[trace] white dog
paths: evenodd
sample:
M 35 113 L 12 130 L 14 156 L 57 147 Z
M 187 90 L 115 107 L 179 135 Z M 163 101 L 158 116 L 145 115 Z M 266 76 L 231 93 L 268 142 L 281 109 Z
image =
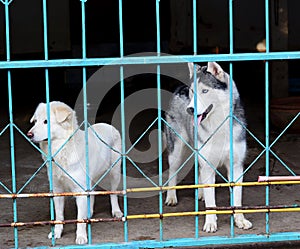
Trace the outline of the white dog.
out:
M 90 185 L 97 182 L 102 175 L 117 161 L 120 155 L 115 151 L 121 151 L 121 140 L 119 132 L 113 127 L 107 124 L 101 123 L 93 125 L 88 131 L 88 148 L 89 154 L 88 158 L 89 164 L 89 177 L 86 172 L 85 132 L 79 129 L 75 112 L 67 105 L 61 102 L 55 101 L 50 102 L 50 135 L 53 160 L 53 189 L 54 193 L 70 192 L 81 192 L 86 189 L 88 177 Z M 30 121 L 34 123 L 34 125 L 27 134 L 32 141 L 39 143 L 41 150 L 48 154 L 48 128 L 47 109 L 45 103 L 40 103 Z M 111 183 L 111 190 L 116 190 L 119 184 L 121 175 L 120 168 L 120 159 L 111 169 L 108 175 Z M 86 219 L 88 214 L 87 196 L 76 197 L 78 219 Z M 56 220 L 64 220 L 64 197 L 55 197 L 54 199 Z M 86 223 L 77 223 L 76 244 L 82 244 L 87 243 Z M 117 195 L 110 196 L 113 217 L 123 217 L 118 202 Z M 63 225 L 55 225 L 54 234 L 55 238 L 60 238 L 63 231 Z M 90 214 L 93 215 L 94 196 L 90 196 Z M 52 237 L 51 231 L 48 237 Z M 51 177 L 49 174 L 49 166 L 48 169 L 48 176 Z M 43 155 L 44 160 L 48 159 Z M 105 141 L 105 145 L 102 141 Z
M 245 131 L 241 125 L 234 119 L 233 124 L 233 175 L 231 175 L 230 164 L 230 129 L 228 116 L 230 112 L 230 77 L 217 63 L 209 62 L 207 66 L 201 67 L 196 64 L 196 81 L 197 91 L 196 95 L 197 99 L 194 99 L 194 64 L 189 62 L 189 67 L 191 87 L 185 85 L 177 89 L 170 104 L 170 108 L 167 114 L 167 121 L 181 136 L 181 138 L 190 143 L 191 147 L 194 148 L 194 128 L 197 124 L 198 137 L 197 139 L 198 143 L 200 171 L 199 169 L 199 184 L 211 184 L 215 183 L 215 176 L 217 168 L 224 165 L 227 169 L 229 181 L 236 181 L 241 182 L 243 179 L 243 164 L 246 153 L 246 136 Z M 168 159 L 170 167 L 169 176 L 169 186 L 173 186 L 177 184 L 177 171 L 186 158 L 186 147 L 184 142 L 167 127 L 166 134 L 169 154 Z M 245 123 L 244 112 L 237 89 L 233 81 L 232 83 L 232 97 L 233 113 L 240 123 Z M 214 188 L 199 189 L 199 199 L 204 199 L 206 207 L 212 208 L 216 206 Z M 217 218 L 216 214 L 206 215 L 206 218 L 203 230 L 207 232 L 215 232 L 217 229 Z M 248 229 L 252 227 L 251 222 L 246 219 L 243 214 L 234 214 L 235 223 L 239 228 Z M 234 187 L 234 206 L 242 206 L 242 187 Z M 176 190 L 169 190 L 167 193 L 166 205 L 177 205 Z M 194 112 L 197 116 L 197 123 L 194 122 Z M 195 108 L 195 101 L 197 104 Z

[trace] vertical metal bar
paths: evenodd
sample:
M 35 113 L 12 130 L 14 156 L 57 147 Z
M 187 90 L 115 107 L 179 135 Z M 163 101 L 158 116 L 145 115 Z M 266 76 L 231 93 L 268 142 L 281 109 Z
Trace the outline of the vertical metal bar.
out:
M 14 143 L 15 145 L 14 136 L 13 110 L 12 97 L 12 88 L 11 71 L 9 70 L 7 71 L 8 83 L 8 89 L 9 119 L 10 141 L 10 148 L 11 164 L 12 186 L 12 193 L 16 193 L 17 191 L 16 175 L 15 154 L 15 148 Z M 10 37 L 9 8 L 9 4 L 8 0 L 5 0 L 4 4 L 5 6 L 5 17 L 6 39 L 6 61 L 10 61 L 11 57 L 10 56 Z M 17 205 L 17 199 L 13 199 L 13 218 L 14 222 L 18 222 Z M 18 228 L 14 226 L 14 240 L 15 248 L 18 248 Z
M 8 84 L 9 104 L 9 118 L 10 126 L 9 124 L 10 130 L 10 143 L 11 163 L 12 183 L 12 193 L 16 194 L 16 172 L 15 155 L 15 151 L 14 130 L 13 115 L 12 96 L 11 77 L 11 73 L 9 69 L 8 72 Z M 18 222 L 17 207 L 17 199 L 13 199 L 13 216 L 14 222 Z M 15 247 L 18 248 L 18 231 L 17 227 L 14 227 Z
M 88 121 L 87 100 L 87 87 L 86 83 L 87 83 L 86 71 L 86 67 L 83 67 L 82 69 L 83 77 L 82 75 L 83 85 L 83 102 L 84 120 L 85 142 L 85 152 L 86 174 L 86 191 L 90 191 L 90 186 L 89 167 L 89 147 L 88 149 L 89 143 L 88 131 L 89 125 Z M 86 34 L 85 13 L 85 6 L 86 0 L 81 0 L 81 4 L 82 26 L 82 59 L 86 59 Z M 92 244 L 92 232 L 91 223 L 87 223 L 88 244 Z M 88 195 L 87 198 L 87 218 L 89 219 L 91 218 L 90 195 Z
M 124 86 L 124 68 L 122 64 L 120 67 L 120 87 L 121 95 L 120 93 L 121 103 L 121 126 L 122 148 L 122 160 L 123 186 L 123 190 L 127 190 L 127 175 L 126 154 L 126 136 L 125 115 L 125 110 L 124 101 L 125 97 Z M 124 42 L 123 33 L 123 9 L 122 0 L 119 0 L 119 22 L 120 44 L 120 56 L 122 59 L 124 55 L 124 51 L 123 40 Z M 125 219 L 124 222 L 124 241 L 128 243 L 128 222 L 126 218 L 128 214 L 127 194 L 126 191 L 123 197 L 123 211 Z
M 161 82 L 160 71 L 161 69 L 159 63 L 157 66 L 157 101 L 158 129 L 158 156 L 159 156 L 158 160 L 159 182 L 159 186 L 163 186 L 162 171 L 163 173 L 162 166 L 162 132 L 161 134 L 162 126 L 162 122 L 161 117 L 162 119 L 161 110 Z M 160 0 L 156 0 L 156 20 L 157 42 L 157 56 L 160 56 L 161 51 L 160 42 L 160 5 L 159 7 Z M 162 191 L 159 191 L 159 213 L 163 215 L 163 195 Z M 163 240 L 163 221 L 164 220 L 160 219 L 160 230 L 159 228 L 160 234 L 160 240 Z
M 193 0 L 193 49 L 194 55 L 197 55 L 197 15 L 196 17 L 197 13 L 197 1 L 195 0 Z
M 269 34 L 270 36 L 269 18 L 269 0 L 265 0 L 265 31 L 266 47 L 266 53 L 269 53 L 270 51 L 270 39 Z
M 156 0 L 156 28 L 157 44 L 157 52 L 159 57 L 161 52 L 160 39 L 160 4 L 159 6 L 160 0 Z
M 50 137 L 51 131 L 51 125 L 50 127 L 51 122 L 47 122 L 47 127 L 48 139 L 48 148 L 47 161 L 49 173 L 48 175 L 49 181 L 49 192 L 52 193 L 53 191 L 53 171 L 52 156 L 51 135 Z M 43 28 L 44 38 L 43 36 L 44 42 L 44 60 L 48 60 L 48 39 L 47 18 L 47 0 L 43 0 Z M 46 97 L 47 119 L 48 120 L 50 120 L 50 90 L 49 77 L 49 73 L 48 68 L 45 68 L 45 77 Z M 50 198 L 50 219 L 53 220 L 55 219 L 54 208 L 54 203 L 53 198 L 54 197 Z M 51 226 L 52 237 L 51 240 L 52 246 L 55 246 L 54 226 Z
M 5 6 L 5 22 L 6 26 L 5 24 L 6 32 L 6 60 L 9 61 L 10 61 L 10 30 L 9 23 L 10 25 L 9 20 L 9 4 L 10 4 L 9 0 L 5 0 L 4 4 Z
M 123 9 L 122 0 L 119 0 L 119 36 L 120 42 L 119 40 L 120 44 L 120 57 L 123 58 L 124 54 L 124 44 L 123 46 L 124 41 L 123 26 Z
M 230 116 L 229 120 L 230 146 L 230 179 L 227 179 L 231 182 L 235 181 L 234 180 L 234 162 L 233 149 L 234 151 L 233 144 L 233 88 L 233 69 L 232 62 L 230 62 L 229 75 L 230 73 L 230 84 L 229 82 L 230 88 L 229 86 L 230 92 L 230 101 L 229 99 L 230 110 L 229 114 Z M 233 25 L 233 0 L 229 0 L 229 44 L 230 54 L 233 54 L 234 46 Z M 230 234 L 233 238 L 234 234 L 234 218 L 233 213 L 230 218 Z M 229 187 L 230 193 L 230 205 L 234 207 L 234 194 L 233 187 Z
M 270 62 L 266 61 L 265 66 L 265 141 L 266 155 L 266 159 L 265 157 L 266 163 L 265 161 L 266 168 L 265 172 L 266 176 L 269 176 L 269 149 L 270 151 L 269 142 L 269 63 Z M 269 224 L 269 213 L 266 213 L 266 234 L 268 234 L 270 233 Z M 265 205 L 268 206 L 269 206 L 269 186 L 266 186 L 266 200 Z
M 197 55 L 197 1 L 193 0 L 193 51 L 194 55 Z M 195 110 L 194 115 L 194 146 L 195 152 L 199 151 L 198 150 L 198 126 L 197 117 L 197 113 Z M 199 169 L 198 154 L 199 153 L 195 153 L 194 160 L 194 164 L 195 184 L 198 184 L 199 182 L 198 178 L 199 174 Z M 196 82 L 197 78 L 196 67 L 194 64 L 194 107 L 196 111 L 197 109 L 197 86 Z M 195 238 L 199 238 L 199 217 L 195 215 Z M 198 196 L 199 191 L 196 187 L 195 192 L 195 210 L 197 213 L 199 209 L 199 205 Z
M 265 164 L 266 168 L 265 172 L 266 176 L 269 176 L 269 151 L 270 147 L 269 146 L 269 63 L 267 60 L 265 63 L 265 136 L 266 160 Z M 265 15 L 266 47 L 266 52 L 269 53 L 270 51 L 269 30 L 269 0 L 265 0 Z M 266 213 L 266 234 L 270 234 L 269 221 L 269 213 Z M 269 186 L 266 186 L 266 200 L 265 205 L 269 206 Z
M 158 107 L 157 105 L 158 111 L 158 151 L 159 159 L 158 157 L 159 175 L 159 186 L 163 186 L 162 172 L 163 174 L 162 157 L 162 128 L 161 101 L 161 89 L 160 70 L 160 65 L 157 65 L 157 101 Z M 159 213 L 163 215 L 163 195 L 162 191 L 159 191 Z M 160 219 L 160 240 L 163 240 L 163 219 Z
M 125 121 L 126 123 L 125 114 L 125 104 L 124 77 L 124 67 L 120 65 L 120 76 L 121 82 L 120 80 L 121 96 L 121 127 L 122 147 L 122 163 L 123 183 L 123 190 L 125 190 L 125 193 L 123 197 L 123 211 L 125 219 L 124 222 L 124 241 L 128 243 L 128 222 L 126 218 L 128 214 L 128 206 L 126 188 L 127 190 L 127 170 L 126 157 L 127 159 L 126 152 L 126 130 Z M 122 0 L 118 1 L 122 2 Z
M 47 160 L 49 175 L 48 173 L 49 183 L 49 192 L 53 194 L 53 170 L 52 155 L 51 136 L 48 136 L 48 149 Z M 50 120 L 50 90 L 49 85 L 50 87 L 49 80 L 49 73 L 48 69 L 45 69 L 45 76 L 46 96 L 46 102 L 47 116 L 47 120 Z M 53 197 L 50 197 L 50 218 L 51 220 L 55 220 L 55 213 L 54 202 Z M 54 225 L 51 226 L 52 236 L 52 244 L 54 247 L 55 243 L 54 230 Z M 47 133 L 51 135 L 51 126 L 49 121 L 47 124 Z
M 233 93 L 232 89 L 233 81 L 233 67 L 231 62 L 230 64 L 230 71 L 229 69 L 230 75 L 230 115 L 229 122 L 230 138 L 229 136 L 230 144 L 230 177 L 229 181 L 232 182 L 234 182 L 234 177 L 238 177 L 239 176 L 234 176 L 234 162 L 233 149 L 234 151 L 233 142 Z M 232 214 L 230 218 L 230 234 L 232 238 L 234 235 L 234 215 Z M 234 194 L 233 187 L 229 187 L 230 193 L 230 205 L 233 206 L 234 206 Z
M 44 39 L 44 59 L 47 60 L 48 60 L 49 56 L 48 55 L 48 37 L 47 20 L 47 0 L 43 0 L 43 23 Z
M 229 0 L 229 53 L 232 54 L 233 54 L 233 50 L 234 46 L 233 41 L 234 43 L 233 28 L 233 0 Z

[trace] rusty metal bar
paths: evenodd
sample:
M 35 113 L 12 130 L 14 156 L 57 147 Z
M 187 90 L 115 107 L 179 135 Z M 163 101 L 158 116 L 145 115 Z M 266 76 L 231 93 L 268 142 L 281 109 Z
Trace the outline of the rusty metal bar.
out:
M 261 206 L 242 206 L 236 207 L 238 206 L 233 206 L 211 207 L 207 207 L 206 210 L 246 210 L 267 209 L 283 209 L 288 208 L 286 209 L 293 208 L 299 208 L 300 206 L 296 204 L 292 204 L 294 205 L 279 205 Z
M 62 225 L 68 224 L 87 223 L 87 224 L 103 222 L 120 222 L 124 220 L 124 218 L 92 218 L 90 219 L 82 219 L 66 220 L 60 221 L 62 220 L 45 221 L 25 222 L 18 222 L 6 223 L 0 224 L 0 228 L 3 227 L 14 227 L 33 226 L 38 226 L 51 225 L 64 224 Z
M 240 213 L 267 213 L 290 212 L 300 212 L 300 208 L 299 205 L 275 205 L 271 206 L 254 206 L 232 207 L 215 207 L 200 211 L 184 212 L 178 212 L 158 214 L 144 214 L 128 215 L 127 217 L 117 218 L 96 218 L 86 219 L 60 220 L 46 221 L 24 222 L 0 223 L 0 228 L 5 227 L 12 227 L 35 226 L 53 225 L 60 224 L 66 224 L 87 223 L 87 224 L 103 222 L 125 222 L 126 220 L 141 219 L 150 219 L 157 218 L 161 219 L 171 217 L 175 217 L 194 216 L 212 214 L 224 214 L 230 215 Z
M 124 191 L 92 191 L 88 192 L 73 192 L 53 193 L 37 193 L 9 194 L 0 194 L 0 199 L 5 198 L 9 199 L 24 198 L 43 198 L 60 197 L 64 196 L 68 197 L 83 196 L 88 196 L 95 195 L 93 196 L 102 195 L 107 195 L 114 194 L 123 195 L 124 193 Z
M 228 183 L 203 184 L 198 184 L 170 186 L 155 187 L 135 188 L 130 188 L 125 190 L 115 191 L 99 191 L 77 192 L 51 193 L 33 193 L 11 194 L 0 194 L 0 199 L 32 198 L 58 197 L 65 196 L 73 197 L 75 196 L 106 195 L 115 194 L 119 195 L 123 195 L 127 193 L 134 193 L 156 191 L 165 191 L 173 189 L 179 190 L 186 189 L 207 188 L 212 187 L 216 188 L 223 187 L 246 186 L 248 187 L 253 186 L 257 186 L 280 185 L 296 185 L 300 184 L 300 181 L 295 178 L 295 180 L 273 181 L 271 176 L 268 181 L 250 182 L 240 182 L 236 183 L 232 182 Z

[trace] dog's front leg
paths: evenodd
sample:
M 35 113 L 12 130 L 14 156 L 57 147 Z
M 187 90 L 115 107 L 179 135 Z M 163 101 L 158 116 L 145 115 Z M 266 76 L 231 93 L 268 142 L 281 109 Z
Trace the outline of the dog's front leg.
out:
M 169 154 L 168 158 L 169 168 L 169 175 L 168 182 L 169 180 L 168 186 L 171 187 L 176 186 L 177 182 L 177 171 L 179 168 L 182 162 L 182 158 L 184 154 L 184 145 L 181 141 L 177 141 L 174 146 L 174 147 L 173 151 Z M 177 202 L 176 189 L 170 189 L 167 191 L 167 195 L 165 203 L 166 205 L 173 206 L 177 205 Z
M 78 196 L 80 197 L 76 197 L 77 211 L 78 212 L 77 217 L 78 220 L 85 219 L 87 218 L 87 210 L 88 212 L 87 205 L 87 198 L 83 196 Z M 87 239 L 86 224 L 84 223 L 79 223 L 77 224 L 76 239 L 76 244 L 85 244 L 89 241 Z
M 55 213 L 55 219 L 59 221 L 63 221 L 64 219 L 64 197 L 54 197 Z M 58 239 L 59 237 L 60 239 L 63 231 L 63 225 L 61 224 L 56 224 L 54 228 L 54 238 Z M 48 236 L 49 239 L 53 238 L 52 237 L 52 232 L 50 232 Z
M 215 171 L 209 166 L 205 164 L 200 169 L 201 182 L 204 184 L 211 184 L 215 183 Z M 216 232 L 217 230 L 217 218 L 216 214 L 207 214 L 205 218 L 205 223 L 203 227 L 203 231 L 210 233 Z M 215 196 L 215 188 L 204 188 L 203 191 L 203 195 L 205 202 L 205 206 L 208 207 L 216 207 Z
M 177 202 L 176 189 L 170 189 L 167 191 L 167 195 L 165 203 L 166 205 L 173 206 L 177 205 Z M 169 175 L 169 181 L 168 185 L 169 187 L 176 186 L 177 182 L 177 175 L 175 174 L 176 170 L 174 169 L 174 165 L 172 164 L 170 164 Z M 176 165 L 175 168 L 177 169 Z
M 248 229 L 252 228 L 252 223 L 248 220 L 245 218 L 243 214 L 234 214 L 234 216 L 235 224 L 238 228 L 247 230 Z M 234 202 L 234 206 L 237 207 L 241 207 L 242 205 L 242 186 L 235 186 L 233 189 Z M 239 178 L 238 182 L 242 182 L 243 180 L 242 173 L 243 175 L 243 169 L 241 163 L 240 165 L 236 165 L 234 169 L 234 174 L 235 178 Z
M 198 188 L 198 200 L 204 201 L 204 199 L 203 188 Z M 198 180 L 198 184 L 203 184 L 200 172 L 199 174 Z

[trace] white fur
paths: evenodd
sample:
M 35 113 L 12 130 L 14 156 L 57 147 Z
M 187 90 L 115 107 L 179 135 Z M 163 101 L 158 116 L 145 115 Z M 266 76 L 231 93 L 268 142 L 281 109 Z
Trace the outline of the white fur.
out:
M 243 164 L 246 152 L 246 142 L 245 138 L 240 139 L 239 135 L 243 129 L 240 125 L 234 124 L 233 129 L 233 158 L 234 162 L 233 169 L 233 176 L 230 176 L 230 141 L 229 120 L 222 124 L 229 114 L 230 107 L 229 80 L 229 75 L 216 63 L 212 62 L 207 64 L 207 71 L 222 82 L 224 82 L 228 85 L 228 89 L 216 89 L 208 86 L 202 83 L 201 79 L 197 78 L 197 108 L 194 105 L 193 82 L 190 88 L 191 89 L 189 99 L 180 97 L 175 95 L 171 103 L 170 110 L 170 114 L 167 118 L 168 123 L 179 132 L 183 139 L 190 142 L 192 148 L 194 141 L 194 122 L 193 115 L 188 115 L 186 111 L 189 107 L 197 110 L 197 114 L 201 114 L 212 104 L 213 107 L 206 117 L 198 127 L 198 148 L 204 147 L 200 150 L 199 163 L 199 184 L 211 184 L 215 183 L 216 168 L 224 165 L 227 169 L 229 179 L 240 182 L 243 180 Z M 184 161 L 184 155 L 186 151 L 185 145 L 182 140 L 174 136 L 171 140 L 173 149 L 169 154 L 168 160 L 170 168 L 169 177 L 169 186 L 175 186 L 177 183 L 177 177 L 175 173 Z M 204 199 L 206 207 L 216 207 L 215 194 L 215 188 L 201 188 L 199 191 L 199 199 Z M 207 232 L 217 232 L 217 218 L 216 214 L 206 215 L 206 218 L 203 230 Z M 236 226 L 243 229 L 248 229 L 252 227 L 251 222 L 246 219 L 243 214 L 234 214 Z M 242 206 L 242 187 L 234 187 L 234 206 Z M 176 190 L 169 190 L 167 193 L 166 205 L 177 205 Z M 234 82 L 232 82 L 233 103 L 238 103 L 239 95 Z M 194 64 L 189 62 L 190 79 L 194 74 Z M 196 65 L 195 68 L 198 72 L 201 68 Z
M 82 188 L 75 183 L 76 180 L 85 190 L 87 183 L 85 147 L 85 132 L 79 129 L 71 138 L 70 137 L 78 127 L 75 111 L 65 104 L 56 100 L 50 103 L 50 124 L 52 155 L 55 155 L 53 159 L 53 173 L 51 177 L 49 174 L 49 166 L 47 175 L 53 179 L 53 189 L 54 193 L 70 192 L 83 192 Z M 97 133 L 100 138 L 117 151 L 121 151 L 121 140 L 119 132 L 113 126 L 103 123 L 98 123 L 88 129 L 89 171 L 90 186 L 97 181 L 106 171 L 118 159 L 120 155 L 111 149 L 97 138 L 92 129 Z M 32 141 L 39 143 L 41 149 L 48 155 L 48 146 L 47 109 L 45 103 L 40 103 L 31 119 L 34 125 L 30 130 L 28 134 Z M 110 171 L 108 175 L 110 180 L 110 189 L 114 191 L 119 185 L 121 173 L 120 170 L 120 160 Z M 88 214 L 87 205 L 87 197 L 80 196 L 76 197 L 77 211 L 77 219 L 86 219 Z M 54 199 L 56 220 L 64 220 L 64 197 L 55 197 Z M 86 224 L 77 223 L 76 244 L 83 244 L 87 243 L 87 239 Z M 120 209 L 116 195 L 110 195 L 112 214 L 115 217 L 122 217 L 122 213 Z M 55 225 L 54 234 L 54 238 L 60 238 L 63 231 L 63 225 Z M 93 215 L 94 196 L 90 196 L 90 214 Z M 72 180 L 57 164 L 61 166 L 75 181 Z M 51 231 L 48 237 L 52 237 Z M 69 138 L 70 140 L 64 145 Z M 43 156 L 44 160 L 48 159 Z

